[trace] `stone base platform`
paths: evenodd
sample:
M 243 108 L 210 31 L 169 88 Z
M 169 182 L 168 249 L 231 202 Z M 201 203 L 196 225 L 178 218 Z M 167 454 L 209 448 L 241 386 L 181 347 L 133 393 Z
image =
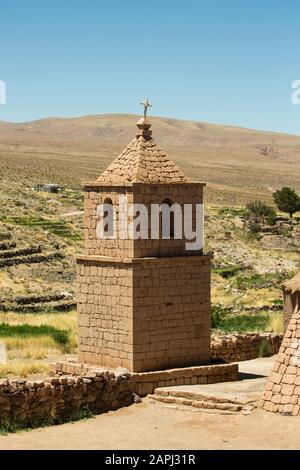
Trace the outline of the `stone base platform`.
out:
M 115 371 L 110 371 L 106 368 L 96 367 L 92 365 L 79 363 L 75 361 L 69 361 L 67 362 L 57 362 L 52 365 L 52 374 L 60 376 L 65 375 L 79 376 L 88 378 L 96 374 L 102 373 L 106 371 L 110 373 L 114 372 L 115 376 L 127 376 L 130 383 L 132 391 L 140 396 L 145 396 L 149 394 L 153 394 L 154 390 L 159 387 L 169 387 L 186 385 L 211 384 L 223 382 L 230 382 L 238 380 L 238 364 L 213 364 L 183 368 L 172 369 L 159 371 L 140 373 L 132 373 L 122 368 L 116 369 Z
M 157 388 L 151 398 L 157 401 L 170 404 L 189 406 L 205 411 L 209 410 L 222 411 L 231 413 L 243 411 L 247 414 L 247 411 L 252 410 L 257 407 L 257 404 L 261 396 L 263 385 L 259 379 L 252 380 L 240 380 L 237 382 L 217 383 L 205 385 L 186 385 L 171 387 L 167 387 Z

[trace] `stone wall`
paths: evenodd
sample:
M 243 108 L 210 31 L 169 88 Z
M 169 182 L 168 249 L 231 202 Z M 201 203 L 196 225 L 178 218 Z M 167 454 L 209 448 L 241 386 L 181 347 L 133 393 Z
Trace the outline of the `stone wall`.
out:
M 150 232 L 151 226 L 151 213 L 152 205 L 156 204 L 160 205 L 166 201 L 172 204 L 176 203 L 182 207 L 186 204 L 192 204 L 191 218 L 195 229 L 196 224 L 196 204 L 203 204 L 203 183 L 175 184 L 151 184 L 135 183 L 120 186 L 116 185 L 108 186 L 95 183 L 85 186 L 84 213 L 84 228 L 85 250 L 86 255 L 104 256 L 120 258 L 125 257 L 135 258 L 173 256 L 187 256 L 186 244 L 187 240 L 183 231 L 182 237 L 178 238 L 164 239 L 161 232 L 161 226 L 157 234 L 157 238 L 153 239 Z M 125 210 L 125 203 L 123 199 L 126 195 L 128 208 L 133 204 L 142 204 L 148 209 L 148 217 L 149 235 L 148 239 L 132 239 L 128 235 L 125 240 L 120 234 L 120 209 Z M 115 210 L 115 237 L 102 239 L 97 236 L 97 227 L 100 217 L 97 208 L 104 203 L 111 204 Z M 190 255 L 201 254 L 202 249 L 190 251 Z M 128 214 L 128 224 L 132 222 L 133 216 Z
M 61 375 L 56 377 L 38 381 L 27 381 L 23 380 L 13 381 L 4 380 L 0 381 L 0 425 L 7 422 L 14 423 L 24 423 L 28 425 L 47 420 L 59 420 L 70 417 L 73 413 L 81 409 L 86 408 L 96 414 L 102 413 L 132 404 L 134 396 L 127 376 L 117 375 L 107 371 L 93 371 L 81 376 L 74 377 Z
M 111 258 L 78 256 L 77 266 L 78 306 L 78 360 L 85 363 L 114 368 L 121 366 L 133 372 L 142 372 L 179 367 L 185 367 L 208 363 L 210 358 L 210 256 L 190 256 L 184 257 L 123 259 L 119 262 Z
M 133 317 L 134 359 L 134 372 L 141 372 L 202 365 L 210 362 L 211 305 L 210 300 L 210 256 L 205 256 L 162 258 L 141 261 L 136 267 L 133 274 L 133 303 L 134 313 Z
M 77 295 L 78 327 L 78 358 L 79 362 L 113 368 L 120 366 L 132 370 L 133 340 L 133 300 L 132 296 L 133 272 L 131 265 L 127 263 L 117 263 L 90 261 L 77 261 Z
M 222 382 L 234 381 L 238 380 L 238 364 L 219 364 L 215 363 L 209 365 L 165 370 L 141 373 L 129 373 L 126 369 L 120 368 L 116 369 L 115 375 L 127 375 L 132 391 L 141 396 L 152 394 L 156 388 L 178 385 L 184 385 L 207 384 Z M 52 373 L 59 375 L 67 375 L 72 376 L 83 375 L 88 376 L 98 372 L 93 365 L 83 364 L 76 362 L 70 361 L 68 362 L 58 362 L 52 365 Z
M 183 385 L 187 385 L 208 384 L 233 381 L 238 381 L 238 364 L 216 364 L 214 365 L 200 366 L 196 367 L 173 369 L 162 371 L 134 374 L 130 374 L 129 380 L 132 385 L 132 390 L 140 396 L 151 394 L 159 387 L 169 387 Z
M 270 355 L 277 354 L 280 348 L 282 340 L 282 335 L 277 335 L 269 333 L 263 334 L 231 334 L 220 336 L 213 336 L 211 342 L 211 347 L 212 359 L 216 359 L 223 360 L 228 363 L 238 361 L 244 361 L 254 359 L 258 357 L 260 348 L 262 343 L 266 345 Z

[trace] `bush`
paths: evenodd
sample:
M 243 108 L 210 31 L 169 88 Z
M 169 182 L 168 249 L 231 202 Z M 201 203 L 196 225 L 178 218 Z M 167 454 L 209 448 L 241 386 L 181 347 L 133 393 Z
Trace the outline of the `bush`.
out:
M 218 274 L 225 279 L 227 279 L 232 277 L 237 274 L 241 271 L 241 267 L 232 265 L 227 265 L 229 266 L 217 267 L 213 268 L 213 272 L 217 274 Z
M 266 221 L 268 225 L 273 226 L 276 224 L 277 219 L 277 215 L 275 209 L 273 213 L 272 211 L 267 217 Z
M 265 204 L 261 201 L 253 201 L 255 202 L 248 203 L 246 206 L 248 216 L 253 217 L 253 216 L 259 219 L 263 220 L 268 218 L 271 217 L 276 219 L 277 215 L 276 212 L 273 207 L 269 206 Z
M 220 326 L 225 316 L 228 312 L 229 311 L 217 303 L 216 305 L 212 305 L 211 324 L 212 329 L 219 329 Z
M 269 357 L 273 355 L 269 342 L 265 339 L 263 339 L 260 343 L 258 347 L 258 352 L 257 350 L 258 357 Z
M 252 221 L 251 221 L 249 225 L 249 230 L 252 235 L 256 235 L 256 236 L 261 232 L 261 228 L 260 224 L 256 223 L 258 222 Z

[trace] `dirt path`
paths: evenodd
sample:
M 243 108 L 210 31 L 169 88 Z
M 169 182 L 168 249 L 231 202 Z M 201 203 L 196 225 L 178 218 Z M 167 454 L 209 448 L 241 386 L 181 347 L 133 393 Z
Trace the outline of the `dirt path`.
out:
M 257 410 L 247 417 L 241 414 L 235 415 L 206 414 L 200 411 L 182 410 L 175 409 L 165 405 L 152 403 L 148 398 L 142 404 L 112 412 L 87 421 L 36 430 L 19 434 L 0 437 L 0 449 L 5 450 L 20 449 L 47 450 L 74 449 L 91 450 L 110 449 L 114 450 L 155 449 L 300 449 L 300 420 L 296 417 L 285 417 L 264 412 Z

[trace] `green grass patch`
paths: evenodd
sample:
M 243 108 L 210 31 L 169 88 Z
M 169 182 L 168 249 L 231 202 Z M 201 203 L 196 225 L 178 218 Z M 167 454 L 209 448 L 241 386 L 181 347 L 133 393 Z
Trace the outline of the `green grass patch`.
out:
M 260 289 L 276 287 L 280 286 L 281 283 L 289 277 L 289 273 L 284 272 L 280 273 L 269 273 L 262 275 L 257 273 L 247 276 L 242 274 L 236 277 L 235 282 L 236 285 L 239 290 L 256 289 Z
M 36 326 L 27 324 L 15 325 L 11 325 L 7 323 L 2 323 L 0 326 L 0 338 L 14 338 L 12 337 L 29 338 L 43 336 L 49 336 L 60 346 L 67 348 L 69 344 L 70 338 L 70 332 L 66 330 L 62 330 L 55 328 L 51 326 L 45 325 Z
M 272 301 L 273 305 L 283 306 L 283 299 L 275 299 Z
M 215 267 L 212 269 L 213 273 L 219 274 L 219 275 L 225 279 L 231 278 L 239 273 L 240 273 L 242 268 L 240 266 L 228 265 L 229 266 Z
M 67 221 L 63 220 L 53 220 L 45 219 L 42 217 L 30 216 L 32 217 L 5 217 L 1 219 L 2 222 L 14 225 L 19 225 L 27 228 L 34 229 L 38 229 L 46 231 L 60 237 L 73 241 L 82 241 L 82 236 L 79 232 L 77 233 Z
M 265 331 L 268 323 L 268 319 L 265 315 L 261 315 L 257 314 L 251 315 L 241 314 L 243 315 L 232 315 L 220 318 L 218 325 L 218 329 L 225 333 L 234 333 L 261 332 Z
M 266 331 L 269 321 L 269 317 L 265 314 L 240 314 L 236 315 L 232 314 L 230 310 L 218 304 L 212 305 L 211 325 L 213 329 L 219 330 L 225 333 L 238 333 L 257 332 L 261 332 Z
M 244 208 L 226 207 L 222 207 L 218 209 L 218 215 L 232 217 L 240 216 L 241 217 L 245 216 L 247 214 L 247 210 Z
M 41 428 L 50 426 L 76 422 L 78 421 L 90 419 L 95 417 L 92 411 L 91 412 L 87 406 L 82 408 L 71 413 L 70 417 L 62 418 L 50 418 L 28 423 L 29 422 L 8 422 L 0 424 L 0 435 L 4 436 L 12 433 L 16 433 L 24 431 L 29 431 L 33 429 Z

